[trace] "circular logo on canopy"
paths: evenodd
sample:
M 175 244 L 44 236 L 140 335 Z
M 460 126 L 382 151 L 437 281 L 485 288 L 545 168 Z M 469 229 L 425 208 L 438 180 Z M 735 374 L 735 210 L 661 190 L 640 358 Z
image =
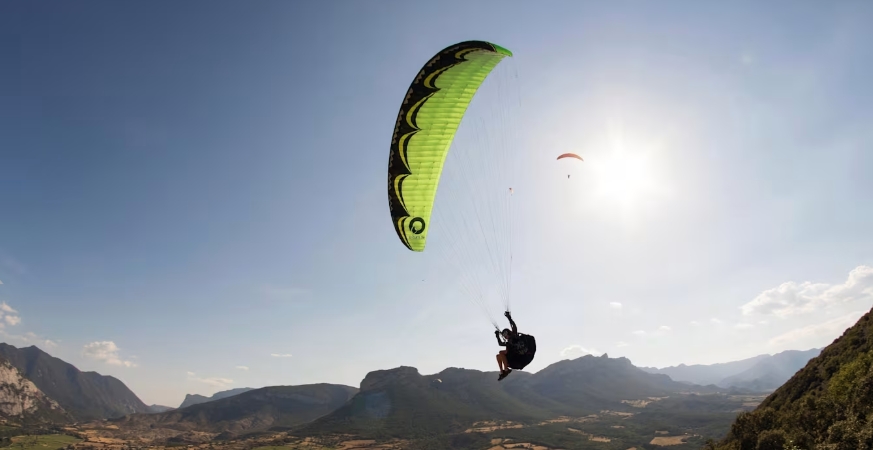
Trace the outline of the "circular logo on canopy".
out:
M 414 234 L 418 235 L 424 232 L 426 226 L 424 219 L 420 218 L 421 217 L 416 217 L 410 221 L 409 226 L 410 231 Z

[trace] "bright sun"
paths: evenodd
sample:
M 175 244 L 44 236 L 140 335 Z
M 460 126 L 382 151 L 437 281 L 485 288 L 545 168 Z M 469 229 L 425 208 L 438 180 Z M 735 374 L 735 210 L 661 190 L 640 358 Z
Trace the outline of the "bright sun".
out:
M 649 189 L 653 187 L 654 181 L 650 175 L 651 171 L 645 159 L 638 155 L 632 155 L 616 151 L 600 161 L 591 161 L 591 171 L 596 181 L 596 189 L 595 194 L 600 197 L 604 197 L 621 204 L 628 206 L 641 199 Z
M 665 191 L 665 184 L 658 176 L 657 165 L 652 159 L 652 153 L 627 151 L 619 147 L 615 147 L 599 157 L 593 157 L 586 160 L 588 172 L 592 178 L 593 188 L 592 195 L 594 200 L 604 207 L 619 208 L 624 215 L 631 214 L 635 211 L 653 205 L 654 201 Z

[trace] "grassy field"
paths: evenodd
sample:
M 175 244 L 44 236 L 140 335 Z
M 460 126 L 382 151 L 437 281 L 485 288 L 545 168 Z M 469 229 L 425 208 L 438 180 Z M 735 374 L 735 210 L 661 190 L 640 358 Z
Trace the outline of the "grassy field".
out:
M 12 444 L 11 448 L 14 450 L 26 450 L 30 449 L 41 450 L 55 450 L 63 448 L 70 444 L 80 442 L 80 439 L 71 436 L 60 434 L 53 434 L 53 435 L 19 436 L 12 438 Z

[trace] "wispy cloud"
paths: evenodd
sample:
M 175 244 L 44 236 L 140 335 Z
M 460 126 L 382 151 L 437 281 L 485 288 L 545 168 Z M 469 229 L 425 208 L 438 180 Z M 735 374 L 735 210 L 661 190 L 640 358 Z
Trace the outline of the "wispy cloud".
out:
M 813 346 L 824 345 L 841 335 L 845 330 L 855 324 L 867 311 L 863 310 L 858 310 L 830 320 L 817 324 L 807 326 L 787 332 L 773 338 L 769 341 L 769 345 L 779 347 L 813 345 Z
M 723 322 L 720 319 L 716 318 L 711 318 L 710 321 L 711 323 L 716 324 L 720 324 Z
M 58 346 L 58 342 L 53 340 L 42 337 L 32 332 L 28 332 L 21 334 L 15 334 L 7 332 L 6 330 L 2 328 L 3 323 L 0 321 L 0 335 L 10 341 L 19 342 L 26 345 L 36 345 L 41 346 L 45 349 L 54 348 Z
M 564 358 L 568 358 L 572 359 L 589 354 L 595 355 L 601 353 L 594 349 L 589 349 L 577 344 L 573 344 L 565 348 L 560 351 L 560 356 Z
M 249 367 L 241 365 L 239 365 L 234 368 L 245 371 L 249 371 Z
M 17 334 L 8 332 L 6 326 L 14 327 L 21 324 L 22 320 L 17 310 L 13 308 L 5 302 L 0 302 L 0 335 L 10 341 L 14 341 L 29 345 L 37 345 L 47 349 L 54 348 L 59 345 L 56 341 L 42 337 L 32 332 L 28 332 L 21 334 Z
M 271 353 L 272 358 L 273 357 L 282 358 L 288 358 L 292 357 L 292 354 L 284 353 L 286 354 L 275 353 Z
M 618 310 L 622 309 L 622 304 L 619 302 L 610 302 L 609 305 L 612 309 L 616 309 Z
M 661 331 L 667 332 L 672 330 L 670 326 L 663 325 L 661 326 L 660 326 L 658 330 Z
M 622 341 L 619 341 L 614 345 L 619 348 L 629 346 L 629 344 Z
M 95 341 L 84 346 L 82 354 L 91 359 L 103 362 L 110 365 L 115 365 L 127 367 L 137 367 L 137 364 L 128 360 L 124 360 L 119 356 L 120 350 L 113 341 Z
M 3 318 L 7 324 L 11 325 L 12 326 L 18 325 L 21 321 L 20 317 L 19 316 L 11 315 L 7 315 L 3 317 Z
M 2 319 L 2 322 L 0 322 L 0 328 L 6 324 L 11 326 L 15 326 L 21 323 L 21 319 L 16 310 L 10 306 L 5 302 L 0 303 L 0 319 Z
M 234 381 L 231 379 L 219 377 L 198 377 L 195 372 L 187 371 L 188 381 L 193 381 L 198 382 L 212 386 L 218 388 L 225 388 L 230 386 Z
M 853 303 L 860 303 L 867 307 L 873 305 L 873 267 L 861 266 L 857 267 L 850 272 L 845 282 L 840 284 L 814 283 L 807 281 L 800 283 L 792 281 L 783 283 L 777 287 L 764 291 L 751 301 L 741 306 L 741 310 L 744 315 L 771 315 L 779 317 L 810 313 L 838 305 Z
M 693 320 L 689 322 L 690 325 L 695 326 L 695 327 L 700 325 L 699 321 Z
M 0 281 L 0 285 L 3 285 L 3 283 L 1 279 Z
M 643 330 L 636 330 L 631 333 L 638 336 L 643 336 L 647 333 Z
M 754 326 L 752 324 L 748 323 L 741 322 L 734 325 L 735 328 L 740 329 L 746 329 L 751 328 Z

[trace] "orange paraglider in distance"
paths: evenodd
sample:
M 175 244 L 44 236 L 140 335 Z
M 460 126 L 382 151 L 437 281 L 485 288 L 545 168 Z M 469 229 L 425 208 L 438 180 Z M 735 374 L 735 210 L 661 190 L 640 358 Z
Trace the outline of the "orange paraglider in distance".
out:
M 578 156 L 577 154 L 571 153 L 567 153 L 560 155 L 557 159 L 559 160 L 565 158 L 570 157 L 578 159 L 581 161 L 584 161 L 582 157 Z
M 581 161 L 584 161 L 584 159 L 578 155 L 573 153 L 566 153 L 557 157 L 557 161 L 558 160 L 565 158 L 573 158 L 577 159 Z M 568 173 L 567 177 L 569 180 L 570 176 Z

